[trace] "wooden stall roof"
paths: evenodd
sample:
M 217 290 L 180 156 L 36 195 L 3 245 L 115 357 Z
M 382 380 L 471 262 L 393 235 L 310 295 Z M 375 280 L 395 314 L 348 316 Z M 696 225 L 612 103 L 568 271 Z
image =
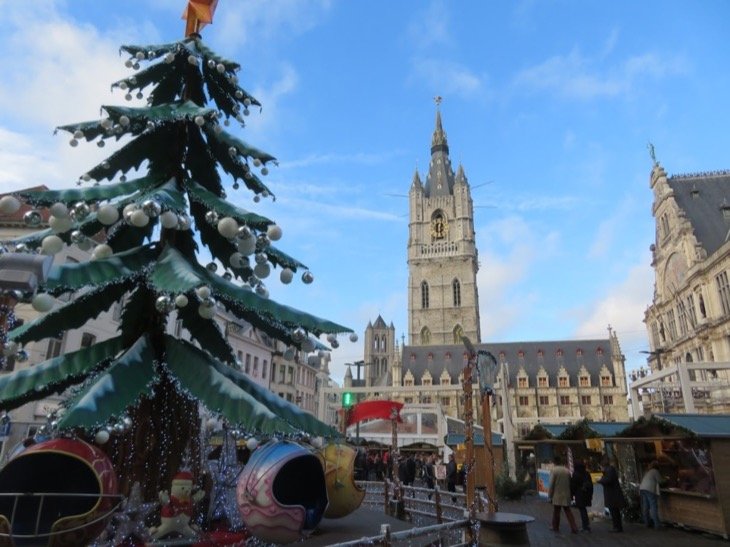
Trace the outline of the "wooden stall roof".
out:
M 656 414 L 659 418 L 675 426 L 683 428 L 690 431 L 699 437 L 712 438 L 730 438 L 730 415 L 726 414 Z

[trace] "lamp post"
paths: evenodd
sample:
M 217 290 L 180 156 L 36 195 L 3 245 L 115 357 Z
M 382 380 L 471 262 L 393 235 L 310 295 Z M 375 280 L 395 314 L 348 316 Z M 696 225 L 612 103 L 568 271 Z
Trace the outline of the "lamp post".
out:
M 356 376 L 357 388 L 361 387 L 360 384 L 361 377 L 360 374 L 360 369 L 365 366 L 365 362 L 361 360 L 351 364 L 356 367 Z M 356 443 L 360 444 L 359 443 L 360 439 L 359 438 L 359 420 L 356 424 Z M 356 404 L 360 402 L 360 392 L 358 392 L 356 396 Z
M 661 356 L 669 351 L 661 348 L 657 348 L 656 350 L 643 350 L 639 352 L 647 355 L 651 357 L 655 357 L 657 361 L 657 368 L 660 372 L 663 368 L 662 365 Z

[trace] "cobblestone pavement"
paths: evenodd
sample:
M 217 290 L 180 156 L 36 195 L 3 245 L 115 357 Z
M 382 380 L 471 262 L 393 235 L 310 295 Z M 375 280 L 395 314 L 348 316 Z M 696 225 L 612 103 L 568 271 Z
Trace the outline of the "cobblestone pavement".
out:
M 653 547 L 730 547 L 730 542 L 718 536 L 674 527 L 665 527 L 660 530 L 649 529 L 642 524 L 624 522 L 624 533 L 610 533 L 611 524 L 608 518 L 596 517 L 592 522 L 592 531 L 588 533 L 571 534 L 564 515 L 561 515 L 561 533 L 556 533 L 549 530 L 553 506 L 531 494 L 518 501 L 501 501 L 499 511 L 532 516 L 535 520 L 527 526 L 531 547 L 571 546 L 628 547 L 632 546 Z M 409 529 L 413 524 L 397 520 L 392 517 L 386 516 L 380 506 L 364 506 L 346 518 L 333 520 L 324 519 L 320 525 L 318 532 L 308 539 L 298 544 L 304 547 L 319 547 L 379 535 L 381 524 L 389 523 L 393 532 Z M 452 518 L 459 518 L 460 509 L 453 507 L 445 512 Z M 417 546 L 422 544 L 417 539 L 409 542 L 400 542 L 395 545 Z M 578 512 L 573 509 L 575 519 L 579 522 Z M 433 524 L 432 518 L 420 525 Z
M 527 496 L 522 501 L 512 502 L 501 502 L 499 507 L 500 511 L 523 514 L 534 517 L 535 521 L 527 526 L 532 547 L 543 547 L 564 545 L 573 546 L 615 546 L 672 547 L 676 546 L 707 547 L 722 547 L 730 545 L 729 542 L 718 536 L 670 527 L 658 530 L 650 529 L 642 524 L 624 523 L 624 533 L 610 533 L 611 524 L 609 519 L 598 518 L 591 523 L 592 531 L 588 533 L 571 534 L 564 513 L 561 517 L 561 533 L 556 533 L 549 530 L 552 513 L 552 507 L 549 503 L 534 496 Z M 576 521 L 580 522 L 577 511 L 573 510 Z

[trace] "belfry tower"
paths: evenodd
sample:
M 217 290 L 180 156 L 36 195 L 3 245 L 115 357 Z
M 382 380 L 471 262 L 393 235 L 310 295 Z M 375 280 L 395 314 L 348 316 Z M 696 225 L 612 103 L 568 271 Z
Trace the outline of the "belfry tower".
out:
M 461 335 L 466 335 L 474 343 L 481 343 L 477 284 L 478 256 L 475 241 L 473 206 L 470 188 L 463 168 L 460 164 L 455 175 L 452 168 L 446 134 L 443 129 L 437 97 L 436 121 L 431 146 L 431 158 L 425 184 L 421 180 L 417 169 L 414 174 L 409 194 L 409 231 L 408 250 L 409 284 L 408 291 L 409 345 L 461 344 Z

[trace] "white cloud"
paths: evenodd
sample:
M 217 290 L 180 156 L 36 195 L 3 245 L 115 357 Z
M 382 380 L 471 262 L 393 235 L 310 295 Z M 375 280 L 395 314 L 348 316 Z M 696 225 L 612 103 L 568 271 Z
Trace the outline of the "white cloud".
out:
M 288 161 L 283 161 L 279 164 L 281 169 L 308 167 L 315 165 L 346 164 L 371 165 L 380 164 L 393 158 L 403 154 L 399 151 L 391 151 L 380 153 L 369 153 L 363 152 L 347 154 L 328 153 L 318 154 L 312 154 L 302 158 Z
M 431 2 L 425 11 L 419 12 L 409 25 L 407 31 L 408 43 L 417 49 L 425 49 L 436 46 L 443 46 L 450 45 L 452 41 L 451 33 L 449 29 L 451 18 L 446 3 L 440 0 L 436 0 Z
M 574 310 L 580 321 L 575 333 L 576 337 L 595 337 L 597 333 L 605 332 L 609 324 L 619 335 L 622 346 L 631 347 L 646 346 L 646 330 L 643 322 L 644 312 L 647 306 L 651 303 L 654 280 L 654 271 L 649 265 L 642 262 L 633 266 L 628 270 L 624 279 L 620 280 L 595 302 L 592 302 Z
M 612 250 L 614 242 L 617 237 L 623 237 L 626 235 L 621 233 L 621 228 L 629 223 L 632 215 L 636 214 L 635 207 L 635 199 L 630 196 L 626 196 L 616 208 L 611 210 L 611 214 L 599 223 L 594 239 L 588 251 L 588 257 L 592 259 L 604 258 L 608 256 Z
M 249 0 L 247 1 L 226 2 L 218 8 L 214 21 L 215 33 L 211 33 L 211 39 L 216 44 L 225 44 L 227 48 L 239 48 L 247 44 L 261 41 L 274 44 L 278 41 L 299 35 L 315 27 L 328 12 L 332 4 L 332 0 L 278 0 L 274 2 L 267 0 Z
M 564 98 L 587 100 L 603 97 L 614 97 L 629 94 L 639 87 L 642 81 L 651 78 L 659 79 L 668 76 L 687 73 L 687 62 L 681 57 L 666 57 L 651 52 L 633 56 L 609 66 L 601 66 L 599 60 L 587 57 L 575 49 L 566 55 L 552 56 L 539 64 L 520 71 L 514 79 L 513 85 L 526 91 L 544 91 L 553 93 Z
M 480 302 L 481 331 L 483 340 L 495 336 L 513 326 L 517 323 L 522 313 L 526 313 L 537 296 L 522 284 L 535 264 L 551 255 L 555 250 L 559 242 L 559 235 L 553 231 L 540 230 L 526 222 L 523 218 L 514 216 L 492 223 L 478 233 L 477 240 L 490 242 L 491 245 L 482 245 L 480 251 L 480 269 L 477 275 L 477 280 Z M 502 252 L 495 249 L 496 245 L 507 250 Z M 515 305 L 517 297 L 520 305 Z
M 480 92 L 483 88 L 483 78 L 457 62 L 445 60 L 418 58 L 413 61 L 412 72 L 409 79 L 413 83 L 418 82 L 419 86 L 425 85 L 442 95 L 468 97 Z

